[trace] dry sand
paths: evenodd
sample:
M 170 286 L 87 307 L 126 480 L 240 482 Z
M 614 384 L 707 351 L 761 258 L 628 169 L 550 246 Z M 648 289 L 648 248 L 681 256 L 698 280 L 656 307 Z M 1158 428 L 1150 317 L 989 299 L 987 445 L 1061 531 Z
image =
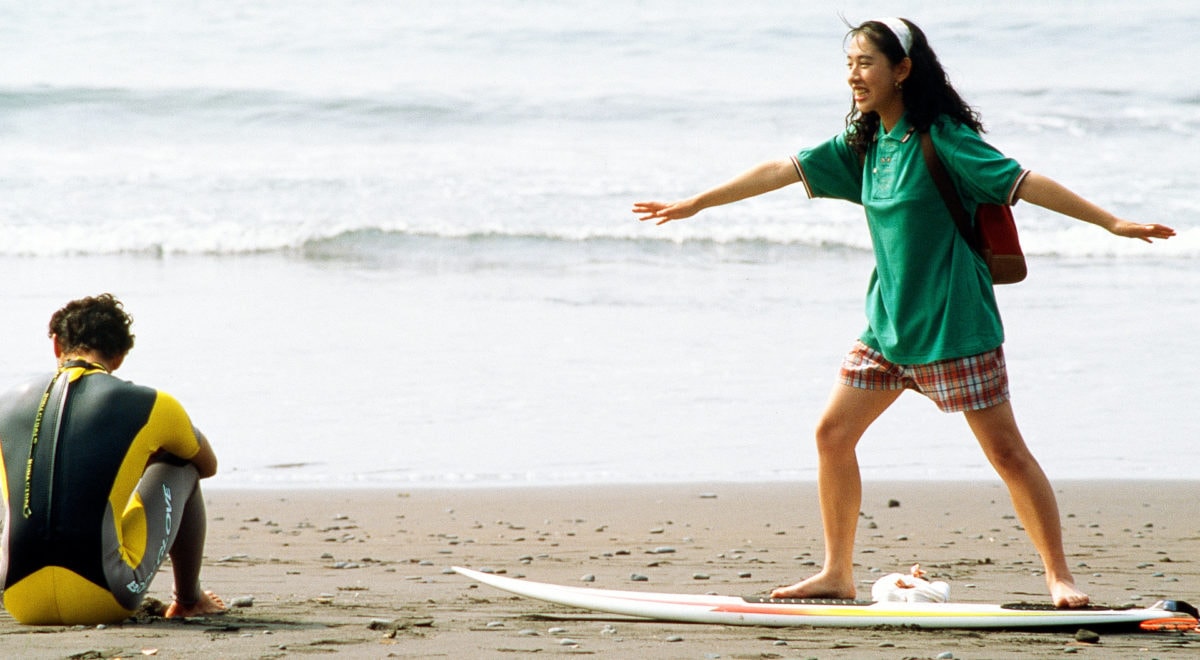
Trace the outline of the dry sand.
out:
M 623 658 L 1060 658 L 1179 658 L 1200 656 L 1200 635 L 1194 633 L 1104 634 L 1096 645 L 1077 642 L 1071 632 L 1034 633 L 741 627 L 643 622 L 521 599 L 445 572 L 452 564 L 488 569 L 537 580 L 579 585 L 587 574 L 595 587 L 700 593 L 761 594 L 812 573 L 822 557 L 814 485 L 720 483 L 484 489 L 264 490 L 206 492 L 210 522 L 204 585 L 236 605 L 228 614 L 179 622 L 152 617 L 109 627 L 25 627 L 0 614 L 0 652 L 4 657 L 97 658 L 152 656 L 170 658 L 392 657 L 501 658 L 589 655 Z M 950 581 L 953 601 L 1046 601 L 1040 566 L 1000 483 L 866 483 L 856 556 L 861 597 L 876 577 L 921 562 L 936 579 Z M 1058 482 L 1071 565 L 1094 601 L 1106 604 L 1151 604 L 1162 596 L 1200 602 L 1200 482 Z M 166 600 L 171 587 L 168 567 L 153 584 L 151 596 Z M 647 582 L 631 582 L 634 572 L 649 577 Z M 675 552 L 649 554 L 667 545 Z

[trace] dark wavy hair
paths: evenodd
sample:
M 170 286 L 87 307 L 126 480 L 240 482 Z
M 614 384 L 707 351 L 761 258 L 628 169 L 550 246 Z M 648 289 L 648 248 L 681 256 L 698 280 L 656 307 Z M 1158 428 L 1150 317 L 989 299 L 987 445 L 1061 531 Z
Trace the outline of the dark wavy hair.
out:
M 945 71 L 920 28 L 907 19 L 901 19 L 908 25 L 912 34 L 913 42 L 908 56 L 912 62 L 910 76 L 902 83 L 902 97 L 909 120 L 919 132 L 926 132 L 939 115 L 945 115 L 957 123 L 968 126 L 980 134 L 984 130 L 978 113 L 966 103 L 952 86 Z M 886 56 L 893 66 L 898 65 L 906 56 L 899 39 L 887 25 L 873 19 L 850 29 L 844 40 L 845 45 L 859 35 L 866 37 Z M 846 118 L 849 145 L 858 153 L 863 154 L 877 133 L 880 122 L 877 112 L 861 114 L 852 100 L 851 109 Z
M 123 304 L 110 293 L 71 301 L 52 315 L 49 325 L 49 335 L 57 337 L 59 345 L 65 352 L 86 350 L 98 353 L 107 359 L 122 357 L 133 348 L 135 336 L 129 331 L 133 318 L 125 312 Z

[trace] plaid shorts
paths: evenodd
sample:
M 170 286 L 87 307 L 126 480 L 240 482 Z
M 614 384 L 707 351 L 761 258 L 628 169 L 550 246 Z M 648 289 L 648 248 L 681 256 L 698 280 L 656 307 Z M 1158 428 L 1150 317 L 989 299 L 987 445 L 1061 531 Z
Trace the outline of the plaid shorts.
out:
M 981 354 L 920 365 L 898 365 L 889 361 L 879 352 L 858 341 L 844 359 L 840 373 L 840 380 L 843 384 L 860 389 L 881 390 L 912 389 L 928 397 L 944 412 L 961 412 L 986 409 L 1009 400 L 1008 378 L 1002 347 Z

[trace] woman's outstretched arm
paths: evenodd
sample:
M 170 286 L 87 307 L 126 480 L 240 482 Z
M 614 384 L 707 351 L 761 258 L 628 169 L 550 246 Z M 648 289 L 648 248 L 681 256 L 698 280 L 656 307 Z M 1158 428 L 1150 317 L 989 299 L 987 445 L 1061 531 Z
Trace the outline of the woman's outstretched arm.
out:
M 691 217 L 703 209 L 731 203 L 769 192 L 799 181 L 799 175 L 791 160 L 786 158 L 764 162 L 723 184 L 690 198 L 673 202 L 638 202 L 634 204 L 633 211 L 641 221 L 656 220 L 658 225 L 671 221 Z
M 1017 198 L 1058 213 L 1099 226 L 1116 235 L 1143 240 L 1150 243 L 1152 239 L 1166 239 L 1175 235 L 1174 229 L 1160 224 L 1141 224 L 1121 219 L 1068 189 L 1051 178 L 1030 171 L 1017 189 Z

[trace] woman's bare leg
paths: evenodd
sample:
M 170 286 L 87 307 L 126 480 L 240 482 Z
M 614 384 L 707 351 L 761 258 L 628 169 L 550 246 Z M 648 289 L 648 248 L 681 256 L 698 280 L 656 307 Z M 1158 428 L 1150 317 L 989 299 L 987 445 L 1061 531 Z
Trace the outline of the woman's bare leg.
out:
M 1053 490 L 1044 472 L 1026 445 L 1017 426 L 1010 401 L 990 408 L 965 413 L 966 419 L 989 460 L 1008 487 L 1014 508 L 1044 564 L 1048 587 L 1054 603 L 1058 607 L 1082 607 L 1088 604 L 1089 597 L 1076 587 L 1065 556 L 1059 511 Z
M 865 390 L 837 384 L 819 423 L 816 433 L 818 456 L 818 489 L 825 544 L 825 562 L 822 570 L 814 576 L 790 586 L 776 589 L 770 594 L 774 598 L 854 598 L 856 594 L 853 572 L 853 550 L 861 503 L 861 478 L 856 452 L 857 443 L 868 427 L 893 403 L 903 390 Z

